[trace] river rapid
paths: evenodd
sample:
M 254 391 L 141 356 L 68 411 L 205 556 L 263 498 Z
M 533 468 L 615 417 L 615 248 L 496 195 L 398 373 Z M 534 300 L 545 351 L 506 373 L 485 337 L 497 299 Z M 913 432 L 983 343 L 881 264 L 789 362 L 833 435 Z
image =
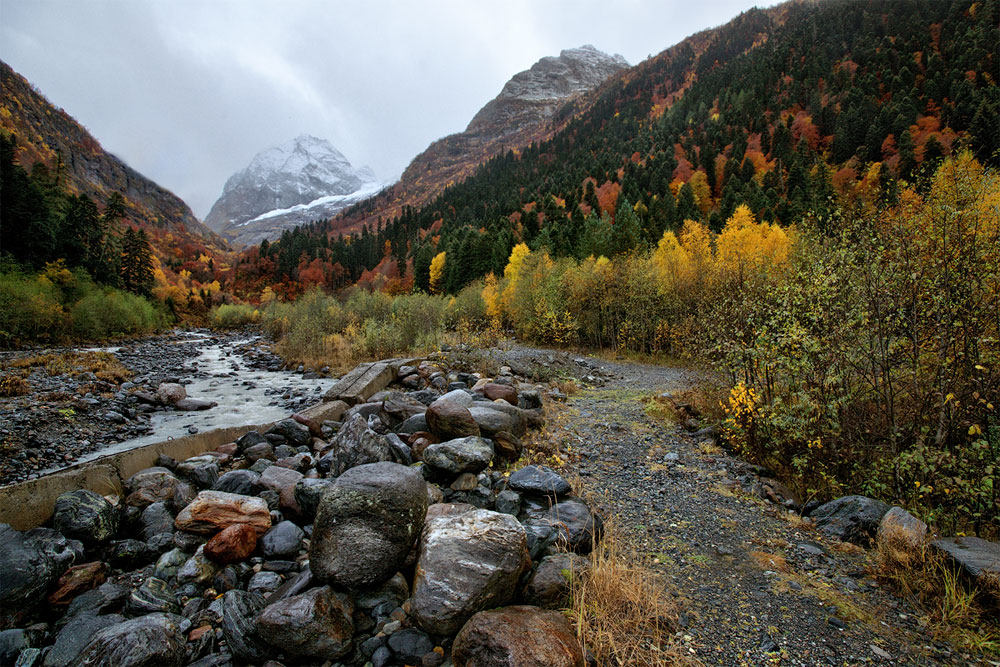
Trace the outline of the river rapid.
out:
M 16 368 L 13 362 L 46 353 L 65 354 L 73 349 L 35 350 L 5 353 L 1 358 L 5 373 L 21 374 L 32 388 L 25 396 L 0 398 L 0 484 L 27 479 L 114 452 L 223 427 L 270 422 L 318 402 L 335 380 L 320 372 L 286 368 L 267 339 L 248 332 L 219 334 L 206 330 L 174 331 L 167 334 L 132 340 L 111 347 L 83 349 L 75 351 L 111 353 L 131 374 L 131 379 L 122 383 L 104 381 L 80 368 L 55 373 L 43 366 Z M 207 410 L 181 411 L 144 401 L 163 381 L 184 384 L 188 397 L 217 403 Z

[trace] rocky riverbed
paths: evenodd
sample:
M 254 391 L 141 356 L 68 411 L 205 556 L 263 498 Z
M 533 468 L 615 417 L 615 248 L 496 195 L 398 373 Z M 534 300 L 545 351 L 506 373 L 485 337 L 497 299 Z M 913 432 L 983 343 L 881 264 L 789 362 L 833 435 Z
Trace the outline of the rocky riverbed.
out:
M 587 566 L 583 558 L 602 537 L 602 522 L 560 474 L 541 466 L 527 466 L 507 475 L 499 467 L 521 456 L 521 436 L 544 425 L 543 400 L 565 400 L 558 388 L 533 384 L 503 366 L 492 380 L 453 369 L 440 357 L 398 370 L 398 385 L 348 409 L 338 421 L 315 422 L 299 414 L 183 462 L 165 458 L 128 479 L 123 496 L 103 496 L 88 490 L 70 491 L 57 499 L 51 526 L 20 532 L 0 524 L 0 628 L 0 663 L 23 666 L 256 665 L 505 665 L 583 667 L 586 657 L 566 616 L 545 608 L 562 605 L 572 576 Z
M 204 330 L 175 332 L 126 342 L 110 348 L 31 350 L 0 355 L 1 374 L 19 377 L 26 383 L 27 392 L 18 396 L 0 398 L 0 484 L 26 479 L 108 451 L 113 444 L 125 448 L 227 426 L 272 421 L 320 400 L 321 393 L 334 382 L 324 372 L 287 369 L 266 340 L 253 333 L 217 333 Z M 162 384 L 180 384 L 189 400 L 179 405 L 156 393 Z

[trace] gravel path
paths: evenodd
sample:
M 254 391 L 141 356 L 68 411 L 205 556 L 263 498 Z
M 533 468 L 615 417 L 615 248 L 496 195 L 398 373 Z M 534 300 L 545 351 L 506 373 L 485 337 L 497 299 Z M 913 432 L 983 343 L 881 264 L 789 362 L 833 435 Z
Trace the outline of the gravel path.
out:
M 922 633 L 919 617 L 907 603 L 892 596 L 868 575 L 869 557 L 861 549 L 828 541 L 795 513 L 752 492 L 761 485 L 753 467 L 732 457 L 710 442 L 695 440 L 678 427 L 658 421 L 647 413 L 646 401 L 660 393 L 681 390 L 696 380 L 692 373 L 676 369 L 590 359 L 590 363 L 608 380 L 602 385 L 571 397 L 552 427 L 574 455 L 569 466 L 581 476 L 590 491 L 604 497 L 604 513 L 626 530 L 652 566 L 669 578 L 682 610 L 679 640 L 706 665 L 985 665 Z

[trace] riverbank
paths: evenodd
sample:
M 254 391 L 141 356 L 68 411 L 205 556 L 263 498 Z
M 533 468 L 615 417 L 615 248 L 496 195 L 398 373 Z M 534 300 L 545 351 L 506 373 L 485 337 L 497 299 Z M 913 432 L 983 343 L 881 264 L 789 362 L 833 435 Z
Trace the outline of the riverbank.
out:
M 178 331 L 131 340 L 106 348 L 56 348 L 6 352 L 0 355 L 0 375 L 20 377 L 28 391 L 21 395 L 0 398 L 0 484 L 22 481 L 101 453 L 117 443 L 143 444 L 230 425 L 233 420 L 252 422 L 292 412 L 319 400 L 322 390 L 332 382 L 320 373 L 307 373 L 304 369 L 284 370 L 285 363 L 272 350 L 270 341 L 253 333 L 200 330 Z M 155 400 L 156 391 L 163 382 L 183 385 L 191 398 L 217 406 L 203 410 L 178 410 Z

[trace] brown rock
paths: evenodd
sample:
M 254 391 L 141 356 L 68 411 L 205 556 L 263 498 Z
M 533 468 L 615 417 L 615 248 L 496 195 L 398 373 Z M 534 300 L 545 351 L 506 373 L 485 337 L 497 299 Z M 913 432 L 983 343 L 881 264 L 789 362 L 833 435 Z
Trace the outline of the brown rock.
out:
M 321 427 L 316 421 L 306 416 L 297 413 L 292 415 L 292 419 L 298 423 L 307 427 L 310 431 L 310 435 L 316 438 L 323 438 L 323 433 Z
M 207 490 L 199 493 L 195 500 L 182 509 L 175 519 L 175 528 L 199 534 L 213 534 L 231 525 L 246 524 L 252 527 L 259 536 L 271 528 L 270 514 L 266 503 L 262 498 Z
M 478 484 L 478 479 L 476 475 L 472 473 L 467 472 L 461 474 L 451 483 L 450 488 L 455 491 L 469 491 L 476 488 Z
M 501 400 L 505 401 L 511 405 L 517 406 L 518 402 L 517 392 L 512 386 L 494 383 L 487 383 L 483 388 L 484 395 L 492 401 Z
M 430 406 L 425 413 L 428 425 L 433 433 L 445 439 L 455 439 L 470 436 L 480 436 L 480 429 L 468 408 L 449 400 L 439 400 Z
M 424 431 L 419 431 L 410 435 L 407 442 L 411 449 L 411 455 L 415 461 L 422 460 L 423 451 L 432 444 L 436 444 L 440 442 L 439 438 L 428 432 Z
M 523 446 L 520 440 L 511 433 L 505 431 L 501 431 L 494 434 L 493 438 L 495 454 L 500 458 L 509 461 L 515 461 L 520 457 L 523 450 Z
M 126 486 L 131 492 L 126 498 L 126 504 L 135 507 L 144 508 L 156 502 L 168 502 L 172 500 L 177 492 L 179 486 L 183 484 L 174 473 L 164 467 L 152 467 L 139 471 L 126 481 Z
M 311 589 L 301 594 L 282 599 L 264 608 L 255 621 L 257 632 L 270 644 L 288 654 L 325 660 L 333 660 L 349 652 L 354 629 L 352 618 L 354 607 L 349 597 L 333 590 L 328 586 Z
M 230 456 L 234 456 L 238 451 L 238 447 L 235 442 L 231 442 L 218 446 L 215 451 L 221 454 L 225 454 Z
M 108 569 L 107 564 L 98 561 L 71 567 L 58 580 L 56 589 L 48 598 L 49 603 L 54 606 L 63 606 L 69 604 L 75 597 L 104 583 Z
M 214 536 L 205 544 L 204 555 L 212 561 L 223 564 L 229 564 L 241 561 L 249 557 L 256 547 L 258 535 L 254 528 L 246 524 L 235 524 L 225 528 Z
M 278 493 L 279 497 L 279 506 L 294 516 L 300 516 L 302 511 L 294 495 L 294 489 L 299 480 L 303 479 L 303 474 L 295 470 L 275 465 L 267 468 L 261 475 L 261 485 Z
M 582 667 L 586 664 L 583 652 L 570 623 L 563 614 L 530 606 L 514 606 L 475 614 L 464 626 L 455 638 L 452 655 L 455 667 Z

